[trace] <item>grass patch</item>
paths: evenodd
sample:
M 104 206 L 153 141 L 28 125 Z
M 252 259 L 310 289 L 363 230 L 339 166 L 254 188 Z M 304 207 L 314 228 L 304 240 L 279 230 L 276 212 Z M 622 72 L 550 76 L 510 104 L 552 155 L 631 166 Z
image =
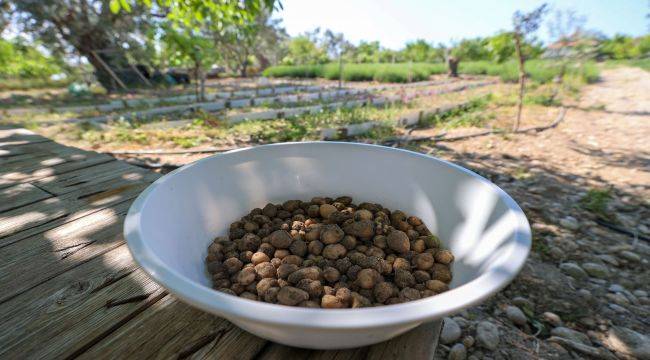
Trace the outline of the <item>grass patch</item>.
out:
M 32 89 L 55 88 L 63 88 L 67 86 L 75 80 L 71 78 L 69 78 L 62 80 L 51 80 L 47 78 L 42 79 L 36 78 L 34 79 L 0 79 L 0 91 L 13 90 L 27 90 Z
M 486 96 L 478 97 L 471 100 L 464 106 L 452 109 L 452 110 L 426 118 L 422 121 L 424 126 L 445 126 L 445 128 L 470 127 L 478 127 L 483 125 L 489 120 L 494 119 L 494 114 L 483 112 L 487 107 L 492 98 L 489 94 Z
M 376 121 L 379 125 L 364 136 L 372 138 L 380 138 L 394 134 L 394 128 L 391 124 L 398 116 L 398 112 L 402 110 L 402 106 L 396 105 L 382 108 L 363 107 L 346 109 L 342 108 L 334 110 L 325 110 L 317 113 L 304 115 L 287 119 L 247 121 L 236 124 L 226 129 L 228 133 L 238 137 L 247 136 L 256 141 L 269 142 L 315 140 L 320 138 L 320 130 L 326 128 L 334 128 L 345 125 L 357 124 L 369 121 Z
M 590 189 L 584 197 L 580 201 L 580 205 L 582 208 L 591 212 L 602 219 L 612 221 L 612 216 L 608 213 L 607 206 L 609 202 L 612 198 L 612 193 L 610 189 Z

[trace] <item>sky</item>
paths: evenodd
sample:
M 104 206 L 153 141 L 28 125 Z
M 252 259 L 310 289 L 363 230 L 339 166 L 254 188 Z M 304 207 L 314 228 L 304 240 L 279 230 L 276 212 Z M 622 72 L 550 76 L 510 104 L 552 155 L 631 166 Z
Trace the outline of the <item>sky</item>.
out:
M 281 18 L 289 35 L 295 36 L 318 27 L 343 33 L 347 39 L 356 44 L 362 40 L 370 41 L 379 40 L 382 46 L 393 49 L 402 48 L 406 42 L 421 38 L 433 43 L 456 41 L 466 38 L 491 35 L 497 32 L 511 27 L 512 14 L 517 10 L 529 11 L 540 5 L 544 1 L 532 0 L 454 0 L 450 1 L 432 0 L 281 0 L 283 8 L 276 13 L 275 17 Z M 646 16 L 650 11 L 650 0 L 566 0 L 562 1 L 547 1 L 552 8 L 549 18 L 556 9 L 571 9 L 586 17 L 585 29 L 596 30 L 609 36 L 620 33 L 636 36 L 647 34 L 650 21 Z M 536 35 L 543 41 L 548 41 L 549 35 L 548 28 L 545 22 Z

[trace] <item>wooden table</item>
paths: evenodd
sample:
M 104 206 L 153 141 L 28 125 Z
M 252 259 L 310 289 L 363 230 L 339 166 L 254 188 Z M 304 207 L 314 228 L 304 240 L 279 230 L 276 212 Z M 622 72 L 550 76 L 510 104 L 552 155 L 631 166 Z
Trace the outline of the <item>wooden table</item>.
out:
M 438 324 L 426 324 L 393 340 L 369 347 L 337 351 L 312 351 L 279 345 L 247 333 L 227 321 L 184 304 L 154 282 L 133 262 L 122 235 L 122 223 L 130 204 L 138 194 L 160 175 L 135 167 L 103 154 L 67 147 L 23 129 L 0 129 L 0 358 L 12 359 L 25 358 L 154 358 L 283 359 L 306 358 L 341 359 L 376 358 L 433 359 L 435 333 L 440 331 Z

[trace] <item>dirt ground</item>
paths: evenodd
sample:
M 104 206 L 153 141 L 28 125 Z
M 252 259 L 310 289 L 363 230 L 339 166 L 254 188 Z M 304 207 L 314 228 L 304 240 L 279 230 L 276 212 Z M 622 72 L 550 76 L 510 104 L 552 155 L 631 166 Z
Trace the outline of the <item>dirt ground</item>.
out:
M 650 279 L 650 143 L 650 73 L 639 69 L 619 68 L 603 71 L 601 81 L 584 89 L 580 101 L 570 107 L 564 120 L 557 128 L 533 135 L 491 136 L 450 143 L 422 145 L 419 150 L 465 165 L 488 177 L 513 196 L 527 213 L 534 232 L 533 251 L 525 267 L 513 284 L 486 303 L 447 320 L 438 357 L 443 358 L 498 359 L 558 358 L 650 359 Z M 609 190 L 612 198 L 606 209 L 607 222 L 580 206 L 589 189 Z M 490 345 L 485 326 L 478 326 L 482 322 L 494 323 L 500 342 Z M 607 227 L 614 224 L 618 231 Z

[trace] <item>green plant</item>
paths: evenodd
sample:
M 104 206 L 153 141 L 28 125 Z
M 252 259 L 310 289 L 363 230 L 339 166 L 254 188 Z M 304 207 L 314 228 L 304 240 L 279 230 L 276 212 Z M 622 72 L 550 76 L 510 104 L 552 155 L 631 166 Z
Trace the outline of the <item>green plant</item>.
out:
M 422 120 L 424 124 L 430 126 L 438 126 L 443 125 L 447 128 L 452 128 L 468 126 L 481 126 L 487 121 L 494 118 L 494 114 L 484 112 L 488 104 L 492 99 L 491 95 L 473 98 L 467 104 L 442 113 L 436 114 Z
M 612 220 L 612 216 L 608 213 L 607 206 L 609 202 L 612 198 L 612 194 L 611 189 L 590 189 L 584 197 L 580 201 L 581 207 L 591 212 L 597 216 L 603 219 L 608 220 Z
M 172 142 L 177 145 L 182 147 L 183 148 L 190 148 L 195 147 L 201 144 L 203 140 L 201 137 L 195 136 L 178 136 L 172 138 Z
M 444 64 L 436 63 L 404 63 L 396 64 L 374 63 L 367 63 L 365 64 L 346 64 L 343 68 L 343 80 L 348 81 L 364 81 L 397 82 L 421 81 L 433 74 L 438 74 L 446 72 Z M 264 76 L 273 77 L 313 78 L 318 77 L 334 80 L 339 79 L 339 66 L 336 62 L 327 64 L 317 65 L 274 66 L 268 68 L 263 72 Z

